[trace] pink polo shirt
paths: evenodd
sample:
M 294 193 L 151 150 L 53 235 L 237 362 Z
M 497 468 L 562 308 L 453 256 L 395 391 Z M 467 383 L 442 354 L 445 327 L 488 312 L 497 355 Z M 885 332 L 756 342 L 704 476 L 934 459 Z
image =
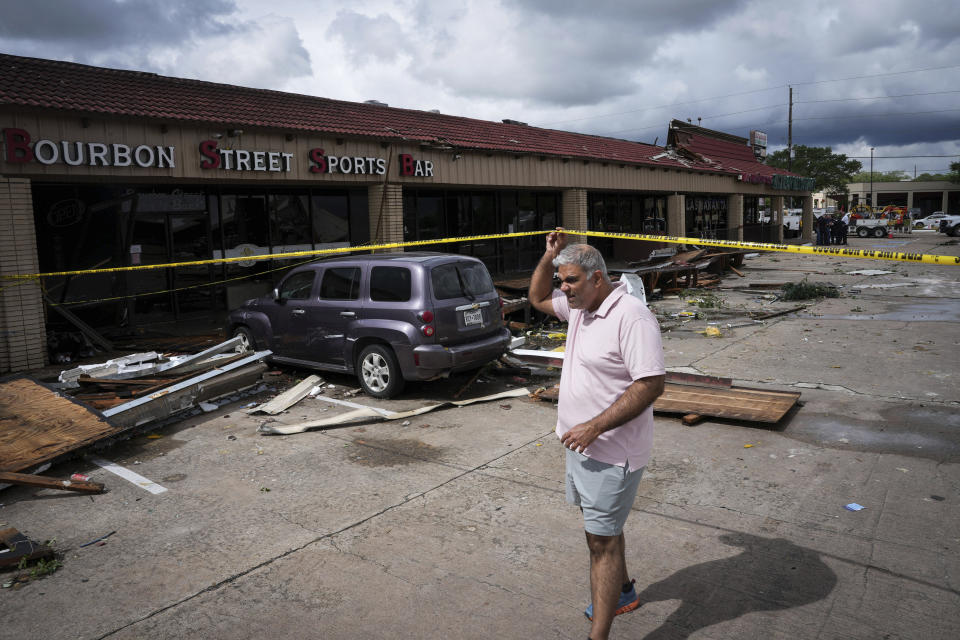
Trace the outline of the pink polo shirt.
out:
M 656 319 L 643 302 L 627 293 L 624 283 L 616 282 L 613 290 L 594 313 L 570 308 L 566 296 L 559 290 L 553 290 L 552 301 L 555 316 L 568 321 L 567 341 L 561 378 L 556 433 L 560 437 L 573 427 L 595 417 L 611 406 L 636 379 L 665 374 L 660 328 Z M 649 461 L 653 439 L 653 410 L 649 407 L 635 418 L 602 434 L 581 453 L 595 460 L 620 466 L 628 466 L 631 471 L 644 467 Z

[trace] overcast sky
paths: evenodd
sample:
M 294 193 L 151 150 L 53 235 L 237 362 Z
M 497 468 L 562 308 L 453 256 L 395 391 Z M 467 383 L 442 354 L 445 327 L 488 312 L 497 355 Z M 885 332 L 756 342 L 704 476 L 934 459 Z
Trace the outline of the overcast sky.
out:
M 397 106 L 492 120 L 511 118 L 535 125 L 663 144 L 670 118 L 702 118 L 701 125 L 746 137 L 752 128 L 767 131 L 771 150 L 787 146 L 788 84 L 794 87 L 793 142 L 862 157 L 867 170 L 871 146 L 875 147 L 874 170 L 943 171 L 960 155 L 960 2 L 953 0 L 353 0 L 349 2 L 263 0 L 1 0 L 0 52 L 359 101 L 375 99 Z M 882 158 L 886 156 L 949 156 L 945 157 Z

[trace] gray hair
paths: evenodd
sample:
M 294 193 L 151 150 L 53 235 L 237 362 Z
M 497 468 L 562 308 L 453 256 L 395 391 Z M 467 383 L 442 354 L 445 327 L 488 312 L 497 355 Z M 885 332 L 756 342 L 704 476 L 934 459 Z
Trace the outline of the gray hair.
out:
M 601 254 L 595 247 L 585 244 L 571 244 L 562 250 L 552 262 L 555 267 L 567 264 L 577 265 L 581 267 L 588 276 L 594 272 L 599 270 L 604 280 L 609 282 L 610 280 L 604 260 Z

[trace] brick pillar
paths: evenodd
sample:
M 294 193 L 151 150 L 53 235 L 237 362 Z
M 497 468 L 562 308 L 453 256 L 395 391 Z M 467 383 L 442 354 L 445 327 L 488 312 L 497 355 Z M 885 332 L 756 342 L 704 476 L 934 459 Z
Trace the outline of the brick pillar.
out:
M 667 196 L 667 235 L 672 236 L 684 236 L 686 231 L 685 226 L 685 195 L 681 194 L 677 194 Z
M 43 367 L 47 359 L 45 332 L 45 308 L 39 283 L 34 280 L 14 280 L 0 279 L 0 373 L 23 371 Z M 29 179 L 0 178 L 0 248 L 0 275 L 38 273 L 39 265 L 34 224 L 31 183 Z
M 562 225 L 565 229 L 582 230 L 588 230 L 588 198 L 586 189 L 567 189 L 562 192 Z M 589 237 L 580 235 L 570 237 L 570 243 L 587 243 Z
M 814 236 L 813 197 L 810 195 L 802 197 L 802 227 L 801 240 L 805 242 L 813 242 Z
M 727 198 L 727 240 L 743 240 L 743 228 L 744 220 L 743 207 L 744 199 L 742 194 L 730 194 Z
M 398 184 L 381 183 L 368 186 L 368 203 L 370 234 L 370 243 L 377 244 L 399 242 L 404 242 L 403 225 L 403 209 L 402 186 Z M 404 249 L 390 249 L 384 251 L 401 251 Z
M 784 196 L 773 196 L 771 208 L 773 218 L 772 222 L 777 225 L 776 236 L 776 242 L 781 245 L 784 241 Z

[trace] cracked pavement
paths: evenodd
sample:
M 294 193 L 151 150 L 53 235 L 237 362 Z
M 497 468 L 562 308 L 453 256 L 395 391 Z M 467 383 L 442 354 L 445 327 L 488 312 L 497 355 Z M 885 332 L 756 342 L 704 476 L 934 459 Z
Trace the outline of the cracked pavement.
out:
M 92 497 L 19 487 L 0 491 L 0 520 L 38 540 L 55 539 L 65 565 L 50 577 L 0 592 L 4 637 L 41 638 L 487 638 L 583 638 L 589 627 L 581 614 L 589 598 L 588 563 L 579 512 L 563 502 L 563 451 L 552 433 L 556 406 L 524 398 L 432 412 L 401 423 L 374 421 L 289 436 L 258 436 L 258 419 L 231 405 L 158 430 L 159 439 L 136 438 L 97 452 L 167 487 L 166 494 L 152 495 L 80 459 L 61 464 L 46 473 L 65 477 L 78 470 L 107 485 L 109 493 Z M 655 451 L 626 527 L 627 561 L 645 604 L 614 622 L 613 638 L 954 638 L 960 636 L 960 426 L 958 412 L 960 268 L 768 253 L 745 262 L 743 279 L 727 274 L 717 295 L 724 299 L 724 314 L 688 322 L 663 336 L 669 368 L 734 378 L 736 384 L 775 389 L 801 389 L 803 405 L 775 428 L 759 428 L 730 421 L 708 421 L 686 428 L 674 417 L 658 416 Z M 812 301 L 805 311 L 739 327 L 736 311 L 785 309 L 798 304 L 765 299 L 770 291 L 747 291 L 749 282 L 799 281 L 806 273 L 811 280 L 842 285 L 840 298 Z M 397 400 L 351 399 L 395 411 L 453 395 L 468 376 L 411 387 Z M 275 419 L 287 425 L 344 409 L 309 398 Z M 910 251 L 960 253 L 943 235 L 918 233 L 905 240 Z M 501 377 L 471 386 L 468 395 L 482 396 L 521 382 Z M 651 303 L 664 314 L 691 307 L 680 297 Z M 694 332 L 715 321 L 723 336 L 711 339 Z M 348 377 L 325 376 L 340 389 L 355 386 Z M 850 275 L 867 267 L 895 272 L 877 276 Z M 103 545 L 79 546 L 113 530 Z M 851 501 L 867 507 L 858 513 L 843 509 Z M 883 241 L 854 239 L 865 247 Z

